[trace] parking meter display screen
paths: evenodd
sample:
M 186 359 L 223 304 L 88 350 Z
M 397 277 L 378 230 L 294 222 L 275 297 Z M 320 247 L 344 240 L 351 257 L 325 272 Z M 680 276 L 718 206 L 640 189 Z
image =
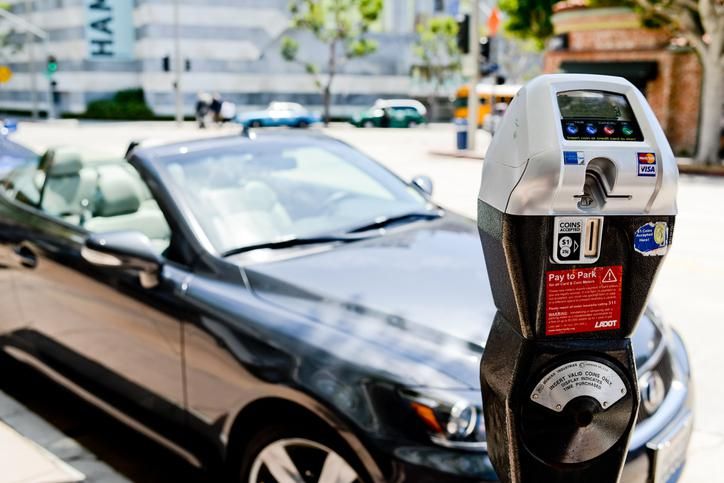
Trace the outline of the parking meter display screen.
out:
M 561 92 L 556 95 L 561 116 L 561 124 L 564 138 L 568 140 L 616 141 L 643 141 L 643 136 L 625 95 L 610 92 L 577 90 Z

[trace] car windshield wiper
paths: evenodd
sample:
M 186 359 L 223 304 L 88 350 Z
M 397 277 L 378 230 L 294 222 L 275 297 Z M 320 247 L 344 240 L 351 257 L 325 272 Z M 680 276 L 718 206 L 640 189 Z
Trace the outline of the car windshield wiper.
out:
M 422 219 L 427 220 L 443 217 L 443 209 L 437 209 L 432 211 L 426 211 L 410 212 L 394 216 L 382 217 L 377 218 L 373 221 L 354 228 L 348 231 L 347 233 L 357 233 L 386 227 L 392 224 L 403 222 L 410 222 Z
M 280 249 L 306 245 L 319 244 L 338 242 L 351 242 L 370 238 L 367 236 L 331 235 L 308 237 L 291 237 L 272 241 L 249 245 L 232 249 L 222 252 L 221 256 L 226 257 L 246 252 L 262 249 Z

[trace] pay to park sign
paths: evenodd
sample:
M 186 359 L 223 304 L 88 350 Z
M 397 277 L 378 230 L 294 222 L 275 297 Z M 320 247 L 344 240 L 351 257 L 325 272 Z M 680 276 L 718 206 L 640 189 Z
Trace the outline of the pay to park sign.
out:
M 127 60 L 133 58 L 133 45 L 135 36 L 133 22 L 133 6 L 134 0 L 84 0 L 86 22 L 85 27 L 85 33 L 87 48 L 87 57 L 91 60 Z

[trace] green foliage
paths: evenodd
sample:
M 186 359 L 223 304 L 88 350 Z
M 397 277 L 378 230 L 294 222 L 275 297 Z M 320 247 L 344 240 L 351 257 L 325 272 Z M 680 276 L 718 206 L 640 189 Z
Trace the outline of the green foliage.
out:
M 288 61 L 293 61 L 296 57 L 298 53 L 299 49 L 299 44 L 294 38 L 284 36 L 281 41 L 281 54 L 284 59 Z
M 515 37 L 523 39 L 531 39 L 537 44 L 538 48 L 543 48 L 545 40 L 553 34 L 553 26 L 551 21 L 551 17 L 553 12 L 553 5 L 560 0 L 500 0 L 499 4 L 500 10 L 507 15 L 507 19 L 504 24 L 505 30 Z
M 541 50 L 544 46 L 544 42 L 554 34 L 551 18 L 553 13 L 553 5 L 562 0 L 500 0 L 499 5 L 502 11 L 507 14 L 507 20 L 504 25 L 506 31 L 515 37 L 534 41 Z M 641 18 L 643 25 L 650 28 L 668 27 L 677 28 L 675 18 L 679 15 L 685 15 L 684 10 L 688 10 L 687 15 L 691 15 L 694 20 L 694 24 L 700 23 L 694 3 L 688 3 L 684 1 L 670 0 L 587 0 L 587 5 L 594 7 L 629 7 L 635 10 Z M 693 8 L 688 8 L 689 4 Z
M 371 25 L 375 23 L 379 18 L 384 5 L 383 0 L 291 0 L 289 9 L 292 16 L 291 25 L 292 29 L 309 31 L 321 42 L 328 45 L 338 44 L 344 48 L 340 50 L 332 49 L 335 55 L 341 59 L 360 57 L 374 53 L 377 48 L 377 43 L 365 37 Z M 296 61 L 299 53 L 299 44 L 293 39 L 285 36 L 282 40 L 281 53 L 286 61 Z
M 145 102 L 144 94 L 142 89 L 131 89 L 119 91 L 115 94 L 112 99 L 106 99 L 91 101 L 88 105 L 84 117 L 95 119 L 122 120 L 142 120 L 153 119 L 154 115 L 152 111 Z
M 452 16 L 435 16 L 417 25 L 417 39 L 412 49 L 418 61 L 414 69 L 417 75 L 428 81 L 433 81 L 436 89 L 443 84 L 448 77 L 460 71 L 461 67 L 461 54 L 457 45 L 458 24 Z

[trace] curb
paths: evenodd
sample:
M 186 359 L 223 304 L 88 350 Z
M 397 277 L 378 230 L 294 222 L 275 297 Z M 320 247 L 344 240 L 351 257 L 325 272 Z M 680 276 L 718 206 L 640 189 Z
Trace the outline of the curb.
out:
M 724 166 L 701 165 L 697 165 L 686 163 L 678 163 L 679 173 L 681 174 L 694 175 L 717 176 L 724 176 Z
M 0 391 L 0 426 L 5 426 L 16 433 L 20 443 L 23 439 L 34 447 L 38 455 L 48 461 L 59 463 L 59 468 L 64 469 L 68 478 L 61 480 L 52 480 L 60 482 L 74 482 L 81 481 L 97 483 L 131 483 L 99 459 L 79 443 L 63 433 L 14 399 Z M 27 470 L 32 471 L 32 467 Z
M 430 150 L 429 155 L 448 157 L 456 158 L 461 159 L 478 160 L 480 161 L 484 160 L 484 155 L 478 152 L 466 150 Z

